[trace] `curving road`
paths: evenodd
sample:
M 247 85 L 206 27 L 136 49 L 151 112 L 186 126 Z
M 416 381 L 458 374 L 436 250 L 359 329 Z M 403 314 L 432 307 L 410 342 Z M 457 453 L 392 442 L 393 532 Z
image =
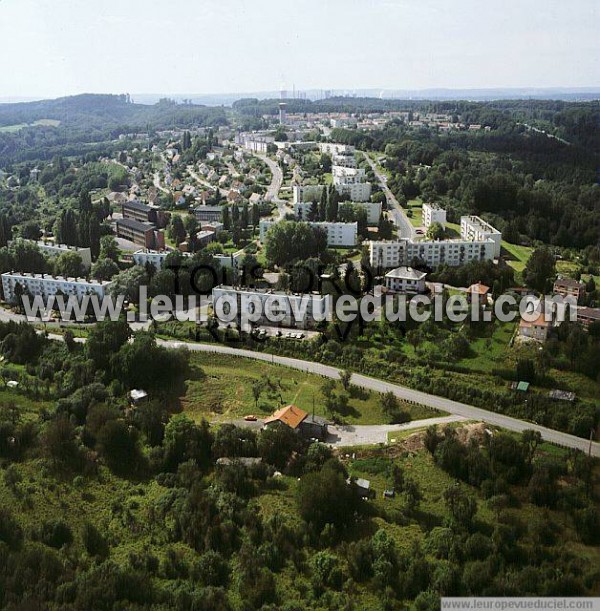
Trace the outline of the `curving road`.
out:
M 391 392 L 400 399 L 428 406 L 466 419 L 482 421 L 495 426 L 518 432 L 526 430 L 535 430 L 540 432 L 544 440 L 566 447 L 577 449 L 586 453 L 590 451 L 593 456 L 600 457 L 600 443 L 590 441 L 529 422 L 438 396 L 429 394 L 402 386 L 360 374 L 354 373 L 351 380 L 355 385 L 381 393 Z M 210 352 L 255 359 L 286 366 L 330 378 L 339 379 L 340 369 L 319 363 L 219 345 L 187 343 L 183 342 L 159 340 L 160 344 L 173 348 L 184 347 L 192 351 Z
M 566 447 L 577 449 L 600 458 L 600 443 L 588 440 L 522 420 L 452 400 L 447 398 L 429 394 L 400 385 L 353 372 L 351 382 L 360 387 L 382 393 L 391 392 L 400 399 L 434 408 L 465 419 L 481 421 L 516 432 L 527 430 L 539 431 L 544 440 Z M 218 344 L 201 344 L 157 339 L 159 344 L 169 348 L 186 348 L 191 351 L 216 353 L 253 359 L 281 365 L 338 380 L 341 369 L 320 363 L 231 347 Z M 20 322 L 26 321 L 25 317 L 0 308 L 0 320 L 14 320 Z M 49 334 L 51 338 L 62 340 L 62 335 Z M 77 338 L 77 341 L 85 342 L 85 338 Z M 54 325 L 47 325 L 50 332 Z M 386 425 L 373 425 L 378 428 Z
M 381 173 L 369 155 L 363 151 L 363 156 L 369 164 L 375 175 L 382 189 L 386 196 L 390 213 L 394 222 L 398 228 L 398 235 L 402 238 L 406 238 L 415 239 L 416 235 L 415 229 L 406 215 L 402 207 L 388 186 L 386 176 Z

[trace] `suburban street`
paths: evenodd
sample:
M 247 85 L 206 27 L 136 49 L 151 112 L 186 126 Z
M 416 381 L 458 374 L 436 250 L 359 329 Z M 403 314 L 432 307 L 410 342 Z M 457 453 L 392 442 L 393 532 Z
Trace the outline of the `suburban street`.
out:
M 400 399 L 428 406 L 466 419 L 480 421 L 516 432 L 521 432 L 528 429 L 539 431 L 544 440 L 566 447 L 574 448 L 586 453 L 590 451 L 593 456 L 600 457 L 600 443 L 594 442 L 565 433 L 550 429 L 533 423 L 483 409 L 381 380 L 355 373 L 350 382 L 363 388 L 381 393 L 392 392 Z M 297 369 L 325 377 L 339 379 L 340 369 L 319 363 L 218 345 L 185 343 L 185 342 L 159 340 L 160 344 L 173 348 L 184 347 L 192 351 L 211 352 L 256 359 Z
M 386 196 L 388 204 L 388 208 L 393 221 L 398 228 L 398 237 L 415 239 L 416 235 L 415 229 L 406 215 L 402 207 L 388 186 L 386 176 L 381 173 L 369 155 L 363 153 L 364 156 L 374 173 L 382 189 Z

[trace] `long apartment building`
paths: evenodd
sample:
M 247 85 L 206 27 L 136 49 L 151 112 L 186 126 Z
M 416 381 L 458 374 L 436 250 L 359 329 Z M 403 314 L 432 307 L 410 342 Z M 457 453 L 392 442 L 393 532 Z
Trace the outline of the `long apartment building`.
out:
M 403 238 L 396 241 L 370 241 L 369 246 L 369 259 L 371 266 L 383 268 L 395 268 L 401 266 L 409 266 L 416 261 L 421 261 L 429 267 L 434 268 L 440 265 L 458 266 L 473 261 L 493 260 L 495 256 L 495 242 L 490 239 L 476 241 L 464 240 L 413 241 L 407 238 Z
M 138 200 L 132 200 L 122 203 L 121 207 L 122 211 L 122 215 L 124 219 L 131 219 L 152 224 L 159 228 L 163 228 L 167 226 L 170 216 L 168 213 L 155 207 L 143 203 Z
M 167 256 L 174 251 L 160 251 L 144 248 L 133 253 L 132 258 L 135 264 L 143 266 L 149 263 L 153 265 L 156 270 L 160 270 L 164 267 Z M 245 254 L 243 250 L 236 251 L 238 252 L 227 254 L 223 253 L 217 254 L 212 254 L 213 259 L 223 268 L 239 268 L 241 265 L 241 261 Z M 186 257 L 191 257 L 192 253 L 178 253 Z
M 322 229 L 326 232 L 327 238 L 327 245 L 335 247 L 349 247 L 357 245 L 358 233 L 358 224 L 355 222 L 351 223 L 333 222 L 307 222 L 312 227 L 317 227 Z M 276 223 L 276 221 L 266 219 L 259 222 L 259 232 L 260 240 L 264 241 L 267 232 L 270 227 Z
M 461 232 L 461 239 L 479 241 L 490 239 L 494 242 L 494 258 L 499 257 L 501 252 L 501 242 L 502 236 L 501 232 L 479 217 L 474 215 L 462 216 L 460 224 Z
M 202 223 L 206 223 L 221 222 L 223 215 L 223 207 L 218 205 L 216 206 L 202 205 L 195 208 L 194 211 L 197 220 Z
M 103 299 L 107 290 L 111 283 L 107 281 L 92 281 L 82 278 L 74 278 L 59 276 L 54 276 L 50 274 L 37 274 L 11 271 L 2 274 L 2 288 L 5 301 L 12 303 L 16 302 L 18 293 L 17 284 L 21 289 L 21 293 L 26 292 L 32 296 L 40 296 L 44 297 L 61 293 L 66 296 L 73 295 L 80 297 L 93 294 Z
M 286 327 L 311 328 L 315 326 L 318 322 L 326 320 L 331 307 L 331 297 L 317 293 L 303 294 L 290 293 L 281 291 L 250 289 L 240 289 L 228 286 L 214 287 L 212 292 L 213 310 L 217 316 L 221 312 L 229 315 L 233 303 L 239 318 L 252 316 L 260 314 L 257 324 L 263 324 L 280 325 Z M 268 312 L 282 319 L 279 321 L 271 320 L 264 314 Z M 229 322 L 223 315 L 220 322 Z
M 156 230 L 153 224 L 147 222 L 143 222 L 130 218 L 116 219 L 115 226 L 117 236 L 135 243 L 145 248 L 160 250 L 165 248 L 164 232 Z
M 42 241 L 28 240 L 22 240 L 25 242 L 35 244 L 44 255 L 51 257 L 57 257 L 67 252 L 73 252 L 81 256 L 82 264 L 85 270 L 89 270 L 92 264 L 91 251 L 90 247 L 81 247 Z
M 339 204 L 339 209 L 346 207 L 350 207 L 356 210 L 361 210 L 366 213 L 368 225 L 376 225 L 379 221 L 382 210 L 382 204 L 378 202 L 377 203 L 369 202 L 344 202 Z M 314 206 L 318 207 L 318 200 L 313 201 L 299 202 L 294 204 L 294 213 L 297 219 L 301 221 L 308 221 Z
M 371 183 L 366 182 L 352 183 L 336 184 L 335 188 L 339 195 L 349 200 L 356 202 L 368 202 L 371 196 L 372 188 Z

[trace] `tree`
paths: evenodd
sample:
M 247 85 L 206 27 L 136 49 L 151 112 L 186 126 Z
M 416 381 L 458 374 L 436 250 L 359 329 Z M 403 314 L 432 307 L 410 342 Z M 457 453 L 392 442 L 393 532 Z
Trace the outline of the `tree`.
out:
M 265 462 L 274 466 L 281 470 L 285 468 L 293 452 L 299 448 L 299 437 L 293 429 L 280 422 L 276 422 L 262 431 L 258 439 L 258 453 Z
M 347 370 L 342 370 L 339 374 L 341 384 L 344 389 L 344 390 L 348 391 L 351 383 L 352 373 L 351 371 Z
M 421 491 L 416 481 L 409 479 L 404 482 L 404 489 L 403 493 L 406 509 L 409 514 L 414 514 L 417 510 L 420 504 L 422 497 Z
M 445 231 L 443 226 L 438 222 L 433 222 L 429 227 L 427 231 L 426 237 L 431 240 L 442 240 L 445 236 Z
M 81 276 L 83 273 L 82 257 L 77 253 L 72 251 L 68 251 L 61 254 L 60 256 L 56 258 L 55 265 L 56 274 L 66 277 L 72 277 L 76 278 Z
M 186 231 L 182 220 L 180 215 L 173 215 L 168 229 L 168 233 L 171 240 L 177 245 L 184 241 L 186 237 Z
M 61 415 L 47 423 L 45 430 L 42 437 L 42 447 L 45 455 L 54 462 L 55 465 L 60 465 L 70 468 L 79 468 L 81 461 L 81 456 L 76 438 L 75 428 L 65 415 Z
M 120 251 L 116 239 L 111 235 L 105 235 L 100 238 L 100 246 L 99 259 L 110 259 L 116 263 L 118 262 L 119 255 Z
M 353 521 L 360 506 L 358 497 L 351 486 L 347 485 L 343 473 L 333 460 L 325 465 L 321 471 L 308 473 L 302 477 L 298 485 L 297 494 L 297 503 L 300 514 L 306 523 L 311 525 L 315 534 L 319 534 L 327 524 L 332 524 L 338 531 L 349 526 Z
M 446 506 L 449 512 L 449 522 L 451 526 L 466 529 L 470 529 L 473 518 L 477 510 L 477 502 L 460 484 L 456 483 L 447 488 L 444 493 L 444 498 Z
M 127 425 L 122 419 L 111 419 L 99 430 L 97 441 L 97 448 L 107 464 L 112 471 L 119 474 L 135 473 L 139 471 L 142 463 L 142 457 L 138 442 L 138 438 L 137 429 Z
M 205 469 L 210 465 L 212 441 L 213 439 L 207 422 L 203 420 L 200 425 L 195 424 L 186 414 L 177 414 L 172 416 L 165 428 L 163 445 L 165 453 L 165 462 L 168 469 L 173 471 L 182 463 L 193 459 L 201 469 Z
M 94 278 L 100 281 L 106 281 L 110 280 L 119 273 L 119 268 L 112 258 L 99 258 L 92 267 L 91 273 Z
M 268 260 L 273 265 L 282 266 L 297 260 L 304 260 L 308 258 L 319 258 L 327 249 L 327 235 L 321 228 L 311 226 L 306 223 L 291 221 L 282 221 L 271 226 L 267 232 L 265 240 L 265 253 Z
M 523 275 L 525 283 L 533 289 L 543 293 L 548 290 L 549 286 L 550 280 L 554 278 L 556 272 L 555 265 L 555 258 L 548 247 L 544 246 L 536 249 L 530 257 L 526 265 Z
M 88 358 L 92 359 L 96 367 L 105 371 L 109 371 L 112 358 L 118 353 L 122 346 L 126 344 L 131 334 L 131 331 L 126 321 L 122 320 L 116 321 L 105 320 L 98 323 L 90 329 L 85 348 Z

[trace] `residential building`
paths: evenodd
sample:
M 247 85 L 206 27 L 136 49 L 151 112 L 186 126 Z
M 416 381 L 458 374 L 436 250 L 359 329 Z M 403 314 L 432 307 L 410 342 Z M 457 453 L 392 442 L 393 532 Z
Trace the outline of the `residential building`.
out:
M 386 273 L 384 281 L 386 290 L 390 292 L 413 294 L 424 293 L 426 290 L 425 279 L 427 274 L 411 267 L 402 266 L 394 269 Z
M 371 184 L 367 182 L 362 183 L 342 184 L 336 184 L 335 187 L 336 191 L 343 197 L 354 202 L 365 202 L 369 201 L 371 194 Z
M 584 325 L 586 327 L 595 322 L 600 322 L 600 308 L 578 307 L 577 312 L 577 321 Z
M 32 296 L 48 296 L 60 293 L 66 296 L 73 295 L 80 297 L 95 294 L 100 298 L 104 297 L 110 281 L 90 281 L 83 278 L 74 278 L 44 274 L 37 274 L 22 272 L 7 272 L 2 274 L 2 288 L 5 301 L 12 303 L 16 302 L 19 291 L 15 288 L 20 285 L 21 289 Z
M 543 312 L 539 312 L 537 318 L 532 321 L 528 321 L 521 319 L 519 323 L 519 335 L 525 337 L 539 341 L 544 343 L 547 339 L 552 325 L 551 321 L 547 321 Z
M 324 185 L 311 185 L 299 186 L 297 185 L 292 188 L 293 194 L 293 203 L 295 204 L 303 202 L 320 202 L 323 190 L 328 188 Z
M 365 170 L 361 168 L 356 168 L 341 166 L 333 166 L 332 169 L 333 185 L 347 185 L 361 183 L 365 182 L 366 175 Z
M 304 437 L 309 438 L 317 439 L 321 441 L 325 441 L 328 434 L 328 423 L 324 418 L 309 414 L 303 410 L 294 405 L 288 405 L 276 411 L 264 420 L 265 427 L 277 423 L 281 423 L 296 431 Z
M 195 208 L 194 212 L 196 217 L 199 222 L 221 222 L 223 214 L 223 206 L 214 206 L 202 205 Z
M 559 278 L 555 280 L 553 287 L 553 292 L 564 297 L 573 297 L 578 301 L 584 297 L 586 292 L 586 287 L 585 283 L 569 278 Z
M 502 236 L 501 232 L 479 217 L 472 215 L 461 217 L 460 228 L 461 226 L 461 238 L 464 240 L 481 241 L 491 239 L 494 243 L 494 258 L 499 258 L 501 251 L 501 244 Z
M 451 266 L 459 266 L 471 261 L 494 260 L 495 244 L 491 239 L 481 241 L 459 240 L 413 241 L 407 238 L 402 238 L 396 241 L 369 241 L 369 257 L 371 266 L 385 269 L 410 265 L 417 260 L 431 268 L 444 264 Z
M 319 143 L 319 149 L 322 154 L 337 155 L 354 155 L 355 151 L 355 147 L 351 145 L 335 143 Z
M 138 265 L 144 266 L 149 263 L 153 265 L 157 271 L 162 269 L 166 258 L 173 251 L 159 251 L 145 248 L 137 251 L 132 254 L 132 258 L 135 264 Z
M 157 228 L 164 228 L 168 223 L 170 216 L 168 213 L 155 207 L 146 205 L 138 200 L 130 200 L 121 204 L 122 213 L 123 219 L 132 219 L 141 222 L 153 223 Z
M 47 256 L 52 257 L 56 257 L 68 252 L 73 252 L 77 254 L 81 257 L 83 266 L 85 270 L 89 270 L 92 264 L 91 251 L 89 247 L 80 247 L 63 244 L 57 244 L 53 242 L 28 240 L 23 240 L 31 243 L 35 243 L 41 252 Z
M 347 206 L 355 210 L 362 210 L 366 213 L 368 225 L 377 225 L 382 211 L 382 204 L 378 202 L 377 203 L 369 202 L 344 202 L 339 204 L 339 211 Z M 294 204 L 294 213 L 297 219 L 303 221 L 308 221 L 314 205 L 316 211 L 319 205 L 319 199 L 312 201 L 302 201 Z
M 165 247 L 164 233 L 155 229 L 152 224 L 145 222 L 141 222 L 134 219 L 126 218 L 116 220 L 115 224 L 117 236 L 133 242 L 145 248 L 161 250 Z
M 331 246 L 348 247 L 356 245 L 358 237 L 358 224 L 355 222 L 351 223 L 333 222 L 307 222 L 312 227 L 317 227 L 323 229 L 327 236 L 327 245 Z M 261 241 L 264 241 L 268 229 L 277 221 L 266 219 L 260 221 L 259 226 L 259 236 Z
M 442 208 L 437 204 L 433 203 L 424 203 L 422 209 L 422 223 L 425 228 L 429 228 L 434 223 L 439 223 L 445 230 L 446 226 L 446 210 Z
M 202 248 L 206 247 L 210 243 L 216 239 L 216 234 L 214 231 L 206 230 L 200 230 L 196 235 L 197 242 L 199 247 Z
M 326 320 L 330 312 L 330 296 L 326 296 L 315 293 L 305 294 L 296 294 L 280 291 L 253 289 L 244 289 L 227 286 L 214 287 L 212 292 L 213 304 L 216 313 L 218 312 L 217 301 L 222 299 L 223 309 L 227 309 L 228 302 L 235 301 L 237 308 L 238 318 L 253 318 L 258 307 L 260 316 L 256 322 L 283 326 L 284 327 L 311 328 L 317 323 Z M 278 321 L 271 321 L 265 316 L 265 312 L 282 319 Z
M 467 296 L 470 302 L 476 294 L 478 299 L 479 304 L 484 305 L 488 302 L 488 299 L 490 291 L 490 287 L 485 285 L 480 282 L 478 282 L 468 287 L 467 292 Z

